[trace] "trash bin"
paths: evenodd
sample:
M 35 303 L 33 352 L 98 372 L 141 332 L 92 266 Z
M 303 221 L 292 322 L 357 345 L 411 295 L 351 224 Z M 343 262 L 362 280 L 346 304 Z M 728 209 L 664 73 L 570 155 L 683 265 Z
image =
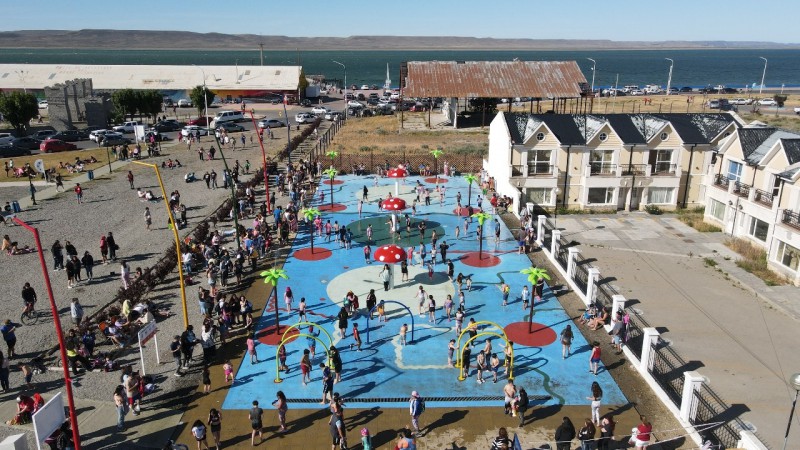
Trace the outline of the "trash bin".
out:
M 19 213 L 21 212 L 21 208 L 18 201 L 13 201 L 11 202 L 12 210 L 15 213 Z
M 93 170 L 88 170 L 87 172 L 89 181 L 94 179 L 94 174 Z

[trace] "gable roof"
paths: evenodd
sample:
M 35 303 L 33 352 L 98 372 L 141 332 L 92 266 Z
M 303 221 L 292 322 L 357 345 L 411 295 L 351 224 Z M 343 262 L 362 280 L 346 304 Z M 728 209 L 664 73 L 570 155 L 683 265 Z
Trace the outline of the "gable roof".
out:
M 800 162 L 800 137 L 796 138 L 782 138 L 781 143 L 786 157 L 790 165 Z
M 719 136 L 732 123 L 739 125 L 730 114 L 716 113 L 696 113 L 692 114 L 672 113 L 654 115 L 670 122 L 676 131 L 685 143 L 691 144 L 700 143 L 709 143 Z
M 750 165 L 758 165 L 779 140 L 785 139 L 790 140 L 800 139 L 800 135 L 787 131 L 774 128 L 742 128 L 738 132 L 744 158 Z M 789 146 L 794 152 L 796 143 L 790 143 Z M 790 157 L 787 151 L 787 159 Z

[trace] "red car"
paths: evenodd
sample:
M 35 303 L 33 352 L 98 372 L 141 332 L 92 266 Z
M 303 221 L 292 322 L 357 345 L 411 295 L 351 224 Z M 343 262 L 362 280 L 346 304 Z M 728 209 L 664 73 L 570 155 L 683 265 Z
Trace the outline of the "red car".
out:
M 57 139 L 47 139 L 40 144 L 40 150 L 45 153 L 58 152 L 62 151 L 77 150 L 77 145 L 70 143 Z
M 214 118 L 206 116 L 207 117 L 202 117 L 188 121 L 186 125 L 195 125 L 200 126 L 209 127 L 209 124 L 213 122 Z

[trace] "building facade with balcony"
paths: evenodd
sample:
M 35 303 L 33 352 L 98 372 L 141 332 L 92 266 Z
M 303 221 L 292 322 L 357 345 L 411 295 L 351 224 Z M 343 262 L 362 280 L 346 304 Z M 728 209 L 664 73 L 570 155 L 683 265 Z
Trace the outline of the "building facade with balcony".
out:
M 544 208 L 608 209 L 631 210 L 643 209 L 648 204 L 667 209 L 698 204 L 702 179 L 718 145 L 740 126 L 730 114 L 623 114 L 589 115 L 500 113 L 491 122 L 489 137 L 489 153 L 484 167 L 494 179 L 497 191 L 518 201 L 517 205 L 530 202 Z
M 774 270 L 784 275 L 796 285 L 800 286 L 800 134 L 769 127 L 747 127 L 739 129 L 719 147 L 719 155 L 709 167 L 707 174 L 704 178 L 705 216 L 706 221 L 720 225 L 724 232 L 732 236 L 745 239 L 765 249 L 769 266 Z

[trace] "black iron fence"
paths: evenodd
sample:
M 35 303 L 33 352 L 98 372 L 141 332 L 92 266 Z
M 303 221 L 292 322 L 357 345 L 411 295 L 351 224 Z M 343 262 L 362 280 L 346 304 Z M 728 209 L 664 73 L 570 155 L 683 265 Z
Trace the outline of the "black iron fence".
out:
M 683 370 L 686 364 L 683 360 L 672 348 L 665 345 L 662 340 L 651 345 L 650 359 L 648 363 L 649 370 L 653 377 L 659 385 L 667 394 L 670 399 L 679 409 L 680 406 L 685 376 L 684 378 Z
M 557 251 L 556 259 L 563 269 L 566 270 L 568 266 L 568 257 L 569 251 L 568 253 L 569 242 L 565 239 L 562 236 L 559 240 L 558 253 Z
M 576 257 L 576 258 L 573 276 L 573 280 L 577 286 L 581 289 L 581 292 L 585 293 L 587 289 L 588 283 L 588 268 L 591 267 L 588 263 L 583 263 L 582 259 L 579 254 Z
M 552 232 L 555 228 L 554 223 L 548 219 L 544 221 L 542 241 L 544 248 L 549 249 L 551 248 L 552 240 Z
M 595 301 L 600 305 L 605 308 L 611 308 L 613 304 L 613 295 L 617 295 L 618 293 L 615 289 L 607 284 L 601 283 L 599 281 L 595 281 L 595 285 L 596 297 Z
M 733 448 L 737 446 L 741 430 L 746 427 L 739 419 L 728 420 L 725 416 L 730 407 L 710 388 L 705 384 L 694 390 L 691 405 L 690 422 L 696 427 L 702 430 L 704 425 L 709 424 L 708 428 L 699 432 L 704 441 L 709 440 L 720 448 Z M 723 421 L 723 424 L 716 426 L 709 425 Z
M 643 329 L 649 327 L 649 324 L 637 313 L 632 309 L 628 308 L 629 321 L 626 330 L 625 342 L 630 351 L 635 355 L 637 359 L 641 360 L 642 349 L 644 340 L 644 336 Z

